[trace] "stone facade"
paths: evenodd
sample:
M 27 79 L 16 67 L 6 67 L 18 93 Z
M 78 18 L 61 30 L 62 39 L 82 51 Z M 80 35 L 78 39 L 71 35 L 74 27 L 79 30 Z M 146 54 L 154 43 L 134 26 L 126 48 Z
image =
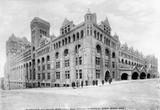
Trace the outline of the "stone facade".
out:
M 5 82 L 6 88 L 11 89 L 21 88 L 40 87 L 53 87 L 70 86 L 74 82 L 78 86 L 82 84 L 86 86 L 89 85 L 97 85 L 108 80 L 111 76 L 114 80 L 135 79 L 141 79 L 155 77 L 158 72 L 158 66 L 157 59 L 153 56 L 144 57 L 142 54 L 132 48 L 128 48 L 127 44 L 121 45 L 119 40 L 119 36 L 115 34 L 113 37 L 111 34 L 111 27 L 107 18 L 99 24 L 97 24 L 97 18 L 95 13 L 88 11 L 84 17 L 84 21 L 76 26 L 72 21 L 65 19 L 60 29 L 60 35 L 56 37 L 49 34 L 50 30 L 50 24 L 46 21 L 36 17 L 32 20 L 30 25 L 31 29 L 31 44 L 24 38 L 20 39 L 12 35 L 9 39 L 6 44 L 7 56 L 7 61 L 5 67 Z M 135 72 L 139 75 L 136 77 Z
M 121 75 L 120 79 L 124 80 L 131 79 L 138 79 L 153 78 L 158 76 L 158 59 L 154 57 L 156 56 L 151 55 L 149 56 L 145 56 L 140 52 L 137 51 L 139 50 L 134 50 L 133 47 L 130 47 L 130 49 L 126 43 L 122 45 L 121 44 L 119 51 L 119 60 L 118 58 L 119 65 L 120 77 Z

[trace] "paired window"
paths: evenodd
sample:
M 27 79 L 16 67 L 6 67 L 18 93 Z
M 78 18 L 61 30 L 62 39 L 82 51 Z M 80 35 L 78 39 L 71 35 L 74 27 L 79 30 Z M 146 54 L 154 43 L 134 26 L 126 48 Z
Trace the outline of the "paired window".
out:
M 78 70 L 80 71 L 76 70 L 76 79 L 82 79 L 82 69 Z
M 70 65 L 69 59 L 67 60 L 65 60 L 65 67 L 69 67 Z
M 60 79 L 60 72 L 56 72 L 56 79 Z
M 47 79 L 51 79 L 50 74 L 51 73 L 47 73 Z
M 38 71 L 40 71 L 40 66 L 38 66 Z
M 50 70 L 50 64 L 47 64 L 47 69 Z
M 38 74 L 38 80 L 42 79 L 41 78 L 41 76 L 39 72 Z
M 82 57 L 76 57 L 76 65 L 82 65 Z
M 105 67 L 109 67 L 109 61 L 105 59 Z
M 98 69 L 96 69 L 96 79 L 100 79 L 100 70 Z
M 65 77 L 66 79 L 70 79 L 70 71 L 65 71 Z
M 96 59 L 95 63 L 96 61 L 96 65 L 100 65 L 100 58 L 98 57 L 96 57 L 95 61 Z
M 42 70 L 45 70 L 45 65 L 42 65 Z
M 56 62 L 56 68 L 60 68 L 60 62 Z

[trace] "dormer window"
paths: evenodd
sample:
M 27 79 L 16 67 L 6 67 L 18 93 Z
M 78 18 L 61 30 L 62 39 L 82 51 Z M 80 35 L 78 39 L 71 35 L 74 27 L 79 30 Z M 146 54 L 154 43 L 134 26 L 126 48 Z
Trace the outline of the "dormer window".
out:
M 67 28 L 65 26 L 65 33 L 67 33 Z
M 62 35 L 68 33 L 71 29 L 72 25 L 73 27 L 73 22 L 68 20 L 69 19 L 64 18 L 66 19 L 64 20 L 62 25 L 61 30 Z

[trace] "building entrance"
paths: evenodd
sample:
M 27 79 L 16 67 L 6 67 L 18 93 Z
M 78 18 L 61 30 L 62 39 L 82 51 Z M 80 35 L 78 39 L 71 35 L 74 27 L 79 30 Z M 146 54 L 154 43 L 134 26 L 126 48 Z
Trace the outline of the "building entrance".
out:
M 107 82 L 109 80 L 110 76 L 110 72 L 108 71 L 106 71 L 105 76 L 105 81 Z
M 138 79 L 138 73 L 136 72 L 135 71 L 132 75 L 132 79 L 134 80 Z
M 127 80 L 128 78 L 128 74 L 127 73 L 123 73 L 121 76 L 121 80 Z

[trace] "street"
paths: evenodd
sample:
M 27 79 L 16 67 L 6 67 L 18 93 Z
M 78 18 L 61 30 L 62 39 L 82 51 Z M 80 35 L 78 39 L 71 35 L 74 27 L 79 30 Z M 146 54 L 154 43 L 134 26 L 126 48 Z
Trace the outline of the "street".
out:
M 16 110 L 35 109 L 45 109 L 66 108 L 93 108 L 91 107 L 101 108 L 103 107 L 107 109 L 107 108 L 118 109 L 118 108 L 125 109 L 125 108 L 129 109 L 133 109 L 156 110 L 160 110 L 160 87 L 158 84 L 158 80 L 156 79 L 146 79 L 144 80 L 137 80 L 115 81 L 114 80 L 112 84 L 107 84 L 99 86 L 92 86 L 74 89 L 70 87 L 68 88 L 41 88 L 13 90 L 7 91 L 9 90 L 1 91 L 1 100 L 0 104 L 1 110 Z

